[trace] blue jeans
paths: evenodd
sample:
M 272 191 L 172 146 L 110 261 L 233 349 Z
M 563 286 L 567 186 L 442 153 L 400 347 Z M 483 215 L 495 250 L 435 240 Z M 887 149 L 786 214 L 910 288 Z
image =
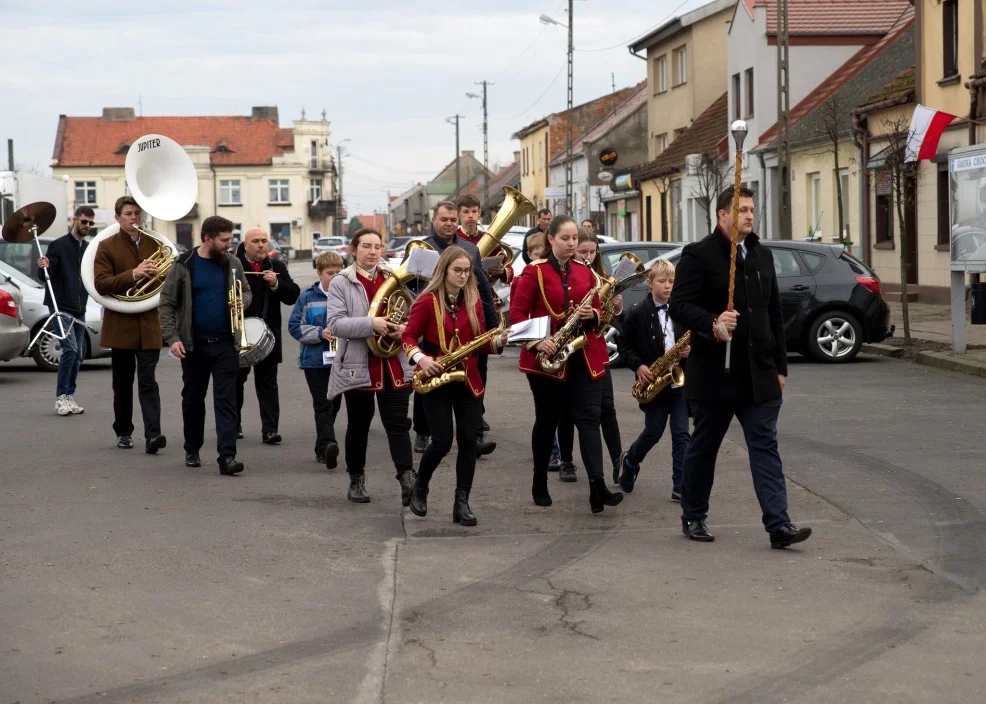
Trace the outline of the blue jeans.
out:
M 654 401 L 642 407 L 645 413 L 644 429 L 630 447 L 626 456 L 629 465 L 635 470 L 661 438 L 670 419 L 672 447 L 672 490 L 680 494 L 682 476 L 685 457 L 689 444 L 689 425 L 688 408 L 681 389 L 669 389 L 662 392 Z
M 62 313 L 61 317 L 67 336 L 60 344 L 61 351 L 57 375 L 56 390 L 56 395 L 74 395 L 78 373 L 85 353 L 85 327 L 83 318 L 67 313 Z M 56 320 L 52 320 L 48 328 L 57 334 L 61 334 L 61 328 Z
M 710 496 L 714 479 L 715 464 L 719 448 L 734 415 L 740 422 L 747 446 L 755 492 L 762 511 L 762 521 L 767 531 L 774 531 L 790 522 L 787 510 L 786 486 L 777 444 L 776 426 L 782 401 L 778 400 L 760 403 L 729 403 L 694 401 L 690 402 L 695 428 L 685 458 L 681 500 L 683 521 L 705 520 L 708 514 Z

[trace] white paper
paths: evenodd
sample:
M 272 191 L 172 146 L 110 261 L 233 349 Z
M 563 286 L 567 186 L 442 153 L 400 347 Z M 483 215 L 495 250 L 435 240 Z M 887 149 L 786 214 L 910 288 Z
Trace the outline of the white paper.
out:
M 333 351 L 323 351 L 322 355 L 323 359 L 323 365 L 327 365 L 331 364 L 334 359 L 336 353 L 333 349 Z
M 511 325 L 511 332 L 507 339 L 508 343 L 523 342 L 527 342 L 546 338 L 550 329 L 550 318 L 547 316 L 544 316 L 520 322 Z
M 482 263 L 484 271 L 488 272 L 498 266 L 503 266 L 503 259 L 499 256 L 491 256 L 483 258 Z
M 407 266 L 406 271 L 411 274 L 424 278 L 430 278 L 434 272 L 434 270 L 440 257 L 439 253 L 433 250 L 422 247 L 417 247 L 412 250 L 406 261 Z
M 612 278 L 615 278 L 618 282 L 632 275 L 636 272 L 636 265 L 631 259 L 621 259 L 612 273 Z

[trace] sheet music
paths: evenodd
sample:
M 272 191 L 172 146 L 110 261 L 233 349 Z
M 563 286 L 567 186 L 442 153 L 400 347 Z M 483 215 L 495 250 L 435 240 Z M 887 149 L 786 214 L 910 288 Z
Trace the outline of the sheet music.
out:
M 433 250 L 422 247 L 415 247 L 408 256 L 406 272 L 424 278 L 430 278 L 433 274 L 438 261 L 440 257 L 439 253 Z
M 542 339 L 548 336 L 550 329 L 550 318 L 547 316 L 544 316 L 520 322 L 511 325 L 511 332 L 507 339 L 508 343 L 525 342 Z
M 492 256 L 483 258 L 482 263 L 484 271 L 488 272 L 494 268 L 498 266 L 502 266 L 503 262 L 502 258 L 499 256 Z
M 611 276 L 618 281 L 620 281 L 632 275 L 636 272 L 636 266 L 634 262 L 629 259 L 620 259 Z

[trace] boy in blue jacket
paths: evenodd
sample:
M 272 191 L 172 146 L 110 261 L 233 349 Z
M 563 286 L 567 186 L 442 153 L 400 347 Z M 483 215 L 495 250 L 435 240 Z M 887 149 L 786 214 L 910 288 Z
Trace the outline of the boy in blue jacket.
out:
M 343 269 L 343 262 L 340 256 L 333 252 L 322 252 L 314 261 L 319 280 L 301 294 L 296 302 L 288 323 L 289 333 L 300 342 L 299 366 L 304 372 L 312 398 L 316 431 L 315 455 L 317 461 L 324 462 L 328 469 L 336 468 L 339 450 L 334 431 L 334 421 L 341 405 L 342 395 L 330 401 L 326 398 L 334 354 L 328 343 L 337 339 L 326 326 L 327 293 L 331 279 Z

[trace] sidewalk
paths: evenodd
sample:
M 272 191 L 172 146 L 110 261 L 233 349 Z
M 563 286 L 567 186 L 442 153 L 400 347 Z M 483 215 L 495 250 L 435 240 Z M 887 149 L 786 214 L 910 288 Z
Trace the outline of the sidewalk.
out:
M 912 338 L 943 343 L 951 345 L 951 311 L 949 305 L 909 302 L 910 329 Z M 965 313 L 967 345 L 973 347 L 981 345 L 986 346 L 986 325 L 970 325 L 969 303 Z M 903 321 L 900 301 L 887 301 L 891 314 L 891 322 L 896 325 L 895 338 L 903 339 Z

